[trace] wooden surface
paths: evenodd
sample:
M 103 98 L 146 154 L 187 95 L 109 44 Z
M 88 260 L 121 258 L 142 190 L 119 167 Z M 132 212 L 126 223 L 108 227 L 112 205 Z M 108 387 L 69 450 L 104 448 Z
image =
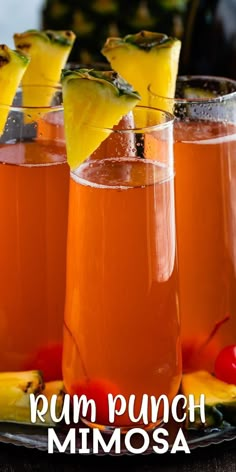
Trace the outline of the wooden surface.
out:
M 99 471 L 111 472 L 115 471 L 130 472 L 230 472 L 236 472 L 236 441 L 229 442 L 231 443 L 198 450 L 193 452 L 187 456 L 180 453 L 172 456 L 167 454 L 162 455 L 119 457 L 114 458 L 109 456 L 101 457 L 57 454 L 53 455 L 49 455 L 46 453 L 15 446 L 0 445 L 0 471 L 9 472 L 34 472 L 38 471 L 49 472 L 94 472 Z

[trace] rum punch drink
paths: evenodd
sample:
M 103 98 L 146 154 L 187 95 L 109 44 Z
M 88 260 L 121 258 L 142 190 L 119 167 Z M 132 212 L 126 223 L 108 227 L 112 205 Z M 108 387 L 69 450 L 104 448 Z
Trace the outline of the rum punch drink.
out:
M 177 392 L 180 378 L 179 329 L 175 251 L 173 175 L 168 169 L 153 160 L 129 157 L 129 148 L 126 156 L 116 158 L 114 148 L 111 156 L 85 163 L 71 176 L 70 187 L 67 282 L 64 348 L 64 381 L 68 391 L 92 394 L 94 389 L 104 390 L 98 397 L 110 393 L 124 395 L 127 400 L 132 393 L 136 395 L 137 403 L 140 407 L 143 394 L 159 396 L 165 392 L 171 400 Z M 98 422 L 104 426 L 104 412 L 100 412 L 98 399 Z M 116 426 L 130 426 L 128 418 L 123 417 Z
M 122 120 L 119 126 L 109 132 L 109 137 L 103 141 L 97 151 L 71 172 L 70 185 L 68 236 L 67 247 L 67 282 L 64 331 L 63 374 L 66 390 L 71 394 L 85 394 L 96 401 L 97 411 L 96 424 L 105 429 L 109 426 L 107 400 L 108 393 L 123 395 L 128 402 L 130 394 L 136 394 L 136 414 L 138 414 L 143 394 L 158 396 L 165 393 L 171 401 L 179 388 L 181 372 L 175 230 L 173 158 L 172 151 L 172 116 L 163 112 L 143 107 L 136 107 L 130 116 L 130 120 Z M 127 413 L 116 419 L 113 427 L 119 426 L 124 430 L 132 426 Z M 91 136 L 97 129 L 90 127 Z M 99 129 L 106 137 L 107 130 Z
M 187 370 L 206 368 L 212 370 L 217 355 L 221 348 L 236 341 L 236 281 L 235 277 L 236 263 L 235 228 L 236 230 L 235 197 L 236 169 L 236 82 L 225 79 L 206 77 L 184 77 L 177 80 L 176 100 L 158 97 L 152 92 L 150 103 L 168 110 L 172 109 L 176 117 L 174 150 L 176 174 L 176 210 L 180 289 L 180 309 L 182 324 L 183 352 L 183 367 Z
M 0 253 L 0 371 L 8 371 L 32 369 L 45 369 L 45 378 L 50 380 L 60 375 L 58 368 L 60 358 L 65 290 L 65 264 L 69 170 L 66 160 L 66 153 L 63 135 L 63 109 L 61 103 L 61 90 L 55 88 L 50 92 L 54 98 L 51 106 L 40 108 L 21 107 L 22 94 L 19 90 L 13 105 L 10 109 L 5 129 L 0 141 L 0 243 L 2 249 Z M 53 129 L 53 136 L 49 139 L 51 125 Z M 34 91 L 37 95 L 37 86 Z

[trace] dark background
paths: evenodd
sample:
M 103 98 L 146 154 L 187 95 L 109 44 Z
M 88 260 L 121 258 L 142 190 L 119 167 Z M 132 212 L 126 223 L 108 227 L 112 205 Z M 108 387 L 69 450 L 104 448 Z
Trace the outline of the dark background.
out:
M 71 60 L 83 63 L 105 60 L 99 52 L 107 37 L 112 36 L 118 36 L 122 37 L 127 34 L 135 33 L 143 29 L 165 33 L 180 38 L 182 42 L 182 48 L 179 72 L 189 74 L 218 75 L 236 78 L 236 0 L 47 0 L 42 10 L 42 28 L 57 29 L 73 29 L 77 36 L 77 41 L 72 51 Z

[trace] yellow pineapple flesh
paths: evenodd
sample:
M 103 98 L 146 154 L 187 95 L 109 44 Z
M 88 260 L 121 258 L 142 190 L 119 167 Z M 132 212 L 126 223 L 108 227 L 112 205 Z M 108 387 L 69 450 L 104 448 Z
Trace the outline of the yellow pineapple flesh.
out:
M 67 156 L 70 167 L 74 169 L 94 152 L 99 146 L 109 135 L 112 131 L 113 126 L 118 124 L 123 116 L 130 112 L 140 100 L 140 97 L 127 82 L 119 77 L 116 73 L 109 71 L 98 71 L 86 69 L 81 69 L 74 71 L 64 71 L 62 75 L 62 84 L 64 109 L 65 131 L 67 151 Z
M 59 418 L 62 410 L 65 392 L 64 391 L 64 387 L 62 379 L 57 381 L 53 381 L 45 383 L 45 387 L 42 393 L 47 399 L 48 401 L 48 405 L 50 405 L 50 400 L 51 402 L 52 395 L 57 395 L 56 404 L 56 417 Z M 54 423 L 54 422 L 51 417 L 50 412 L 50 408 L 48 408 L 48 410 L 44 417 L 45 421 L 46 422 L 42 422 L 39 418 L 37 418 L 36 423 L 37 425 L 48 426 L 55 426 L 60 424 L 58 423 Z M 40 410 L 41 408 L 42 400 L 40 400 L 38 404 L 38 409 Z
M 27 55 L 19 51 L 12 50 L 6 45 L 0 45 L 0 134 L 2 134 L 7 118 L 9 111 L 9 106 L 11 106 L 16 92 L 24 74 L 26 71 L 29 64 L 30 60 Z
M 30 30 L 23 33 L 18 33 L 14 34 L 14 41 L 16 47 L 28 55 L 31 59 L 30 66 L 27 71 L 22 80 L 23 92 L 23 105 L 29 107 L 46 107 L 50 105 L 54 92 L 50 87 L 58 87 L 60 80 L 61 70 L 65 65 L 73 45 L 75 38 L 75 34 L 71 31 L 58 31 L 48 30 L 44 31 Z M 37 90 L 33 87 L 37 85 Z
M 50 414 L 50 402 L 53 394 L 57 396 L 56 403 L 56 415 L 59 419 L 62 410 L 64 397 L 64 388 L 62 380 L 48 382 L 44 384 L 42 375 L 40 371 L 25 371 L 21 372 L 14 372 L 0 373 L 0 422 L 21 423 L 31 425 L 30 394 L 34 394 L 37 399 L 38 395 L 44 395 L 48 402 L 48 409 L 44 417 L 45 421 L 43 423 L 38 416 L 35 424 L 42 426 L 54 426 L 58 424 L 53 421 Z M 38 410 L 40 411 L 42 407 L 42 399 L 40 398 L 37 405 Z
M 30 424 L 30 403 L 29 396 L 31 392 L 36 395 L 42 392 L 44 386 L 42 376 L 39 371 L 28 371 L 24 372 L 12 372 L 0 373 L 0 422 L 17 422 Z
M 133 85 L 133 87 L 141 94 L 141 105 L 149 106 L 149 96 L 148 87 L 150 86 L 155 93 L 161 96 L 174 98 L 176 79 L 177 75 L 181 43 L 178 39 L 170 37 L 164 34 L 146 31 L 142 31 L 136 34 L 128 35 L 123 38 L 108 38 L 102 50 L 103 54 L 110 63 L 112 68 Z
M 200 416 L 200 408 L 195 408 L 195 417 L 190 422 L 189 411 L 188 412 L 185 428 L 189 429 L 198 430 L 209 428 L 221 428 L 228 427 L 230 425 L 236 426 L 236 385 L 232 385 L 224 382 L 218 379 L 206 371 L 197 371 L 186 374 L 184 374 L 182 378 L 181 391 L 188 399 L 190 395 L 194 395 L 194 401 L 197 406 L 200 402 L 200 396 L 204 394 L 205 421 L 202 423 Z

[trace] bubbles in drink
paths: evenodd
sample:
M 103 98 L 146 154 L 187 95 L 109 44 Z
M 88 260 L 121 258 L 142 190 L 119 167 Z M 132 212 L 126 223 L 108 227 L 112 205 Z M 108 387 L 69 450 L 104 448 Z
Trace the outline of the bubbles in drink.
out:
M 129 157 L 130 158 L 116 158 L 88 161 L 82 165 L 79 168 L 74 175 L 75 180 L 86 185 L 100 187 L 127 189 L 129 188 L 146 186 L 156 183 L 161 183 L 173 177 L 173 173 L 165 164 L 149 160 Z
M 230 123 L 217 122 L 205 121 L 196 121 L 182 122 L 180 121 L 175 123 L 175 128 L 174 133 L 176 142 L 192 143 L 201 145 L 202 144 L 217 144 L 236 140 L 236 129 L 234 125 Z

